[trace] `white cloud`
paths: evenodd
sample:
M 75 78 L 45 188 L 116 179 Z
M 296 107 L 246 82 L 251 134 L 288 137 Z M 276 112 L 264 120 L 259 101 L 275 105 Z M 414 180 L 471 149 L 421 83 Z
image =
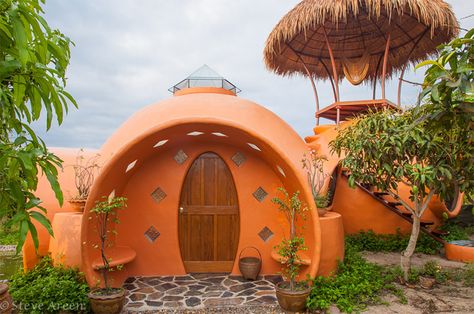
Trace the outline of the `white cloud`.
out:
M 309 135 L 314 124 L 314 101 L 309 81 L 299 77 L 283 78 L 267 71 L 263 63 L 263 50 L 266 38 L 281 17 L 299 2 L 298 0 L 281 1 L 277 0 L 246 0 L 232 1 L 210 0 L 187 0 L 175 1 L 141 0 L 102 1 L 88 0 L 48 0 L 45 10 L 48 22 L 68 35 L 77 44 L 72 50 L 72 60 L 68 75 L 68 88 L 80 105 L 80 110 L 72 110 L 61 127 L 55 127 L 45 134 L 41 125 L 36 122 L 35 127 L 50 146 L 86 147 L 100 147 L 105 141 L 128 117 L 141 108 L 170 96 L 167 89 L 205 63 L 209 65 L 243 90 L 240 96 L 254 101 L 274 111 L 296 129 L 302 136 Z M 372 96 L 369 87 L 353 87 L 346 83 L 341 86 L 342 99 L 358 99 Z M 472 2 L 463 0 L 450 0 L 458 18 L 473 13 Z M 332 91 L 328 82 L 318 84 L 322 107 L 332 103 Z M 415 86 L 405 85 L 402 100 L 407 103 L 413 102 L 418 90 Z M 391 82 L 387 90 L 389 98 L 396 101 L 396 82 Z M 461 20 L 463 28 L 473 28 L 474 18 Z M 421 80 L 421 71 L 415 75 L 411 73 L 406 77 L 411 80 Z

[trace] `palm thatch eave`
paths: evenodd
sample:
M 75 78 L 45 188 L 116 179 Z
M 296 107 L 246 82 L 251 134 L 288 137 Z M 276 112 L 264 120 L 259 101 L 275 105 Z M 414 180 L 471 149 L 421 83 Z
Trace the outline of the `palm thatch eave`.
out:
M 304 0 L 283 17 L 268 37 L 264 53 L 265 63 L 268 69 L 282 75 L 290 75 L 298 73 L 307 76 L 305 65 L 316 79 L 325 79 L 329 77 L 330 63 L 324 32 L 326 32 L 336 60 L 336 70 L 340 79 L 344 77 L 341 60 L 345 58 L 356 61 L 369 49 L 371 57 L 367 80 L 377 79 L 381 77 L 380 60 L 383 55 L 387 34 L 391 33 L 391 41 L 388 65 L 386 75 L 389 76 L 401 70 L 406 64 L 419 62 L 435 52 L 437 46 L 450 40 L 458 34 L 459 25 L 449 5 L 441 0 Z

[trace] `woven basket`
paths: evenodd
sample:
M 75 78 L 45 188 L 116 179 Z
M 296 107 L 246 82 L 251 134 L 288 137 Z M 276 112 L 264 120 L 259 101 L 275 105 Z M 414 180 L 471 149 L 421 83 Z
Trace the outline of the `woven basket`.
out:
M 260 253 L 258 249 L 250 246 L 245 248 L 240 252 L 239 257 L 239 269 L 243 277 L 248 280 L 256 280 L 260 272 L 262 263 L 262 258 Z M 253 249 L 258 253 L 259 257 L 245 256 L 247 257 L 241 257 L 243 252 L 247 249 L 249 249 L 249 248 Z

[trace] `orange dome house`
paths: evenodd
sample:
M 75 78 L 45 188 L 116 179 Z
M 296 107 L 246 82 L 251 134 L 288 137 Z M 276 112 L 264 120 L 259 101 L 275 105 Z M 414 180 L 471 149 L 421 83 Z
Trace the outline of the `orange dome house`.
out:
M 303 231 L 308 250 L 303 253 L 303 275 L 329 274 L 335 270 L 337 260 L 343 257 L 343 234 L 341 217 L 319 219 L 300 159 L 307 150 L 306 144 L 292 128 L 272 112 L 250 101 L 237 97 L 238 88 L 205 66 L 172 88 L 175 96 L 138 111 L 114 133 L 98 152 L 101 159 L 101 169 L 93 184 L 83 213 L 72 212 L 51 203 L 49 214 L 55 228 L 55 239 L 50 239 L 46 232 L 40 234 L 41 243 L 45 243 L 39 253 L 43 255 L 48 252 L 65 264 L 80 266 L 90 285 L 96 285 L 100 276 L 99 269 L 101 265 L 95 217 L 90 211 L 96 201 L 104 197 L 123 196 L 127 198 L 127 208 L 118 212 L 119 223 L 114 226 L 117 232 L 112 238 L 107 253 L 111 265 L 123 265 L 123 269 L 111 273 L 114 284 L 119 285 L 129 276 L 178 275 L 199 272 L 223 272 L 240 275 L 238 264 L 239 254 L 247 247 L 257 247 L 262 257 L 262 274 L 277 274 L 280 270 L 279 258 L 273 247 L 287 235 L 289 230 L 285 217 L 270 200 L 277 195 L 277 187 L 285 187 L 289 192 L 300 191 L 300 198 L 308 205 L 309 213 Z M 25 267 L 31 267 L 37 261 L 31 242 L 27 242 L 24 249 Z M 326 228 L 331 244 L 322 257 L 321 223 L 336 227 Z M 70 176 L 61 176 L 61 184 L 68 188 L 72 185 Z M 56 150 L 61 157 L 74 155 L 69 151 Z M 53 196 L 42 195 L 53 200 Z

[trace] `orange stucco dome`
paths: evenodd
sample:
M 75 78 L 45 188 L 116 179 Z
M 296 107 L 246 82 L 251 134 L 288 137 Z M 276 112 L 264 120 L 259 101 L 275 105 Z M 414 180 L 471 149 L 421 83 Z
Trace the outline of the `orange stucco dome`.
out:
M 272 112 L 255 103 L 238 97 L 218 88 L 191 88 L 180 94 L 140 110 L 127 120 L 109 139 L 101 148 L 101 155 L 104 159 L 104 165 L 92 188 L 86 206 L 81 234 L 83 267 L 89 282 L 94 282 L 98 274 L 91 269 L 98 252 L 91 247 L 97 236 L 94 231 L 95 225 L 89 212 L 95 201 L 104 196 L 123 195 L 128 198 L 128 208 L 120 213 L 122 217 L 114 244 L 120 247 L 131 247 L 136 253 L 135 261 L 123 270 L 114 274 L 119 282 L 128 276 L 135 275 L 178 274 L 185 272 L 177 242 L 178 232 L 177 228 L 179 200 L 185 176 L 192 164 L 201 154 L 211 151 L 219 155 L 229 168 L 235 182 L 240 210 L 240 233 L 238 251 L 249 245 L 258 246 L 264 255 L 263 272 L 277 273 L 280 265 L 270 257 L 274 246 L 284 236 L 281 225 L 284 220 L 270 199 L 277 194 L 277 187 L 283 186 L 290 191 L 300 191 L 302 200 L 311 208 L 304 234 L 309 248 L 307 254 L 311 262 L 304 272 L 313 276 L 318 272 L 321 247 L 319 221 L 301 163 L 302 154 L 307 150 L 306 144 L 290 126 Z M 159 231 L 158 245 L 145 241 L 143 234 L 150 226 Z M 157 205 L 149 195 L 158 186 L 163 189 L 167 199 Z M 267 243 L 261 240 L 258 235 L 264 227 L 271 229 L 276 236 Z M 259 187 L 263 187 L 268 195 L 265 201 L 258 202 L 252 193 Z M 244 166 L 237 164 L 234 159 L 236 153 L 243 155 L 245 160 Z M 149 260 L 160 260 L 159 267 L 155 268 L 149 266 Z M 176 156 L 178 152 L 185 156 L 183 161 L 177 162 Z M 234 263 L 232 273 L 238 273 L 238 263 Z

